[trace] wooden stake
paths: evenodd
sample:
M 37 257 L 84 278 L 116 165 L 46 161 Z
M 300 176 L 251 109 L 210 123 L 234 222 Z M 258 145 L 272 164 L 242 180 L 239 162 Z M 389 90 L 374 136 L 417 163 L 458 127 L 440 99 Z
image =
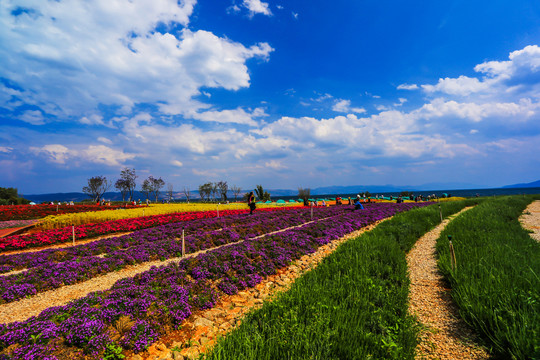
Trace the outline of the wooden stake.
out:
M 439 207 L 440 214 L 441 224 L 443 220 L 442 213 L 441 205 L 440 204 L 438 205 Z
M 456 271 L 457 269 L 457 265 L 455 253 L 453 245 L 450 234 L 448 237 L 449 241 L 449 248 L 450 252 L 451 262 L 452 271 Z
M 73 243 L 73 247 L 75 244 L 75 234 L 74 227 L 72 224 L 72 229 Z
M 182 228 L 182 257 L 186 256 L 185 255 L 185 243 L 184 228 Z

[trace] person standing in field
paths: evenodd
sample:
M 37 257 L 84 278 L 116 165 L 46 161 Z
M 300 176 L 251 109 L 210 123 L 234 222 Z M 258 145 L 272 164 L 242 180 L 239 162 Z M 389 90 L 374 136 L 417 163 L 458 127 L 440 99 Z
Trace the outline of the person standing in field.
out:
M 249 193 L 248 200 L 248 205 L 250 209 L 250 214 L 251 216 L 256 207 L 255 201 L 255 197 L 253 191 Z

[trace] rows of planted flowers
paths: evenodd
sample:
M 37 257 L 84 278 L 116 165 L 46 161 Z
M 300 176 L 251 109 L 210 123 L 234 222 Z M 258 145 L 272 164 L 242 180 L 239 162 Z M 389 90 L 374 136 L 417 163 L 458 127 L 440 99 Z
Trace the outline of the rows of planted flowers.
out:
M 0 277 L 0 303 L 11 302 L 41 292 L 87 280 L 91 278 L 135 264 L 156 260 L 164 260 L 181 256 L 182 252 L 181 242 L 182 230 L 185 234 L 185 252 L 189 253 L 259 236 L 269 232 L 303 224 L 311 219 L 308 211 L 299 209 L 279 212 L 266 210 L 257 213 L 253 216 L 245 215 L 235 215 L 227 217 L 204 219 L 165 225 L 150 229 L 140 230 L 128 235 L 104 239 L 90 243 L 62 249 L 48 249 L 37 252 L 0 256 L 0 272 L 5 273 L 13 270 L 29 269 L 25 272 Z M 315 220 L 344 212 L 342 208 L 316 208 L 313 215 Z
M 281 232 L 215 249 L 195 257 L 184 259 L 166 266 L 155 267 L 132 278 L 120 280 L 110 290 L 94 293 L 63 306 L 50 308 L 26 321 L 0 325 L 0 358 L 13 359 L 29 358 L 56 359 L 54 355 L 62 352 L 65 357 L 68 352 L 71 358 L 79 358 L 86 354 L 95 357 L 105 358 L 123 349 L 131 349 L 136 353 L 142 351 L 162 335 L 178 327 L 194 310 L 213 307 L 221 292 L 232 294 L 243 288 L 254 286 L 267 276 L 305 254 L 312 253 L 318 247 L 353 231 L 398 212 L 427 204 L 387 204 L 391 206 L 369 206 L 365 210 L 356 212 L 348 211 Z
M 6 205 L 0 206 L 0 221 L 17 220 L 40 219 L 50 215 L 56 215 L 61 214 L 99 211 L 115 209 L 122 207 L 123 208 L 136 208 L 137 206 L 130 205 L 124 206 L 110 206 L 88 205 L 47 205 L 44 204 L 40 205 Z
M 177 213 L 164 215 L 147 216 L 136 218 L 125 219 L 109 221 L 95 224 L 88 224 L 72 227 L 70 226 L 59 229 L 48 230 L 30 234 L 14 235 L 5 237 L 0 239 L 0 251 L 16 250 L 34 247 L 46 246 L 54 244 L 69 242 L 73 240 L 73 228 L 76 240 L 88 238 L 120 232 L 126 232 L 149 228 L 161 225 L 183 221 L 217 217 L 217 211 L 198 211 L 194 212 Z M 247 213 L 247 209 L 241 210 L 230 210 L 220 211 L 220 216 L 224 216 Z M 284 208 L 272 208 L 271 210 L 280 210 Z
M 36 227 L 43 230 L 57 229 L 69 226 L 86 224 L 140 217 L 144 216 L 161 215 L 176 213 L 194 212 L 203 211 L 219 211 L 236 210 L 246 208 L 246 203 L 240 203 L 219 204 L 205 203 L 175 203 L 173 204 L 152 204 L 149 206 L 142 206 L 131 209 L 123 209 L 119 211 L 113 208 L 107 211 L 102 211 L 53 215 L 48 216 L 40 221 Z M 292 204 L 288 203 L 286 204 L 278 205 L 278 207 L 296 207 L 302 205 L 297 203 Z M 259 205 L 258 208 L 272 208 L 277 206 L 273 203 L 268 205 L 264 204 Z

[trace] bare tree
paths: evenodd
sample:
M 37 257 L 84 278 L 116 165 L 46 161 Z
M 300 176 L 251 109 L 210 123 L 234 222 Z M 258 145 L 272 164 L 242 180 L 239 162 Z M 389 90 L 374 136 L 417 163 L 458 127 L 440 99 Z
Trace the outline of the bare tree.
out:
M 217 183 L 210 183 L 211 185 L 211 190 L 212 198 L 215 202 L 216 200 L 216 196 L 218 192 L 218 187 Z
M 142 184 L 141 189 L 144 194 L 145 194 L 146 198 L 147 202 L 149 198 L 151 193 L 152 193 L 152 188 L 151 183 L 149 179 L 145 179 Z
M 221 195 L 221 199 L 224 203 L 225 202 L 227 201 L 227 197 L 228 187 L 227 182 L 223 181 L 219 181 L 216 185 L 217 189 Z
M 147 198 L 148 199 L 150 195 L 154 195 L 156 204 L 158 201 L 158 199 L 160 191 L 163 186 L 165 186 L 165 182 L 161 179 L 161 177 L 156 179 L 151 175 L 146 179 L 144 181 L 142 187 L 143 192 L 146 194 Z
M 135 180 L 137 177 L 135 173 L 135 169 L 130 169 L 126 167 L 122 170 L 120 174 L 120 178 L 115 182 L 115 188 L 121 192 L 122 196 L 122 201 L 125 201 L 126 194 L 129 194 L 129 201 L 131 202 L 133 199 L 133 193 L 136 187 L 136 183 Z
M 240 187 L 238 187 L 235 185 L 234 184 L 231 188 L 232 193 L 233 192 L 235 200 L 236 203 L 237 199 L 237 198 L 241 191 L 242 191 Z
M 167 185 L 167 192 L 168 202 L 172 202 L 171 201 L 173 197 L 173 184 L 169 183 Z
M 83 187 L 82 191 L 89 196 L 92 197 L 94 202 L 98 202 L 106 191 L 109 190 L 112 185 L 106 178 L 105 176 L 96 176 L 88 179 L 88 186 Z
M 190 201 L 190 195 L 191 197 L 190 187 L 188 186 L 184 186 L 183 192 L 186 197 L 188 204 Z
M 129 201 L 133 201 L 133 194 L 136 187 L 136 183 L 135 181 L 137 177 L 135 169 L 131 169 L 126 167 L 122 170 L 120 174 L 120 179 L 116 183 L 116 187 L 118 190 L 119 184 L 128 195 L 129 193 Z M 123 199 L 124 201 L 124 192 L 122 192 Z
M 118 179 L 115 183 L 115 188 L 121 192 L 122 197 L 122 201 L 125 201 L 125 197 L 128 191 L 126 184 L 124 179 Z

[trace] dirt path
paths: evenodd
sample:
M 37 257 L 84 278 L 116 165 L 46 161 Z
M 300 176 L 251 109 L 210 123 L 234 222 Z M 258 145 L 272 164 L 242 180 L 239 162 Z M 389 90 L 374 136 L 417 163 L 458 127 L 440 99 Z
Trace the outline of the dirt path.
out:
M 489 359 L 489 354 L 476 343 L 474 334 L 460 318 L 457 307 L 453 302 L 442 276 L 438 271 L 435 246 L 437 239 L 444 228 L 452 219 L 470 208 L 465 208 L 461 212 L 446 219 L 439 225 L 419 239 L 411 251 L 407 254 L 407 259 L 411 282 L 410 291 L 410 312 L 416 317 L 423 327 L 420 334 L 421 341 L 417 348 L 417 359 L 424 359 L 451 360 L 458 359 Z
M 530 231 L 532 231 L 530 235 L 535 240 L 540 242 L 540 200 L 536 200 L 531 203 L 525 210 L 519 220 L 524 228 Z

